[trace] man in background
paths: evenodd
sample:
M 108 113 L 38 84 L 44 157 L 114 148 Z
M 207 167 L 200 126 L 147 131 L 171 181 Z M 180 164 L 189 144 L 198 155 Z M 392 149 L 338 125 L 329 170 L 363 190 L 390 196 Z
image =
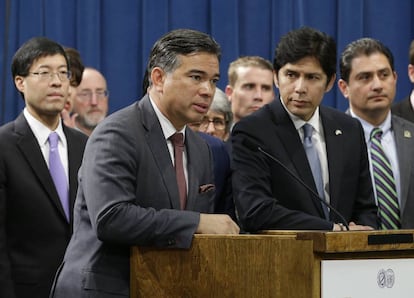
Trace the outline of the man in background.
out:
M 61 113 L 62 120 L 66 126 L 74 128 L 75 126 L 75 119 L 77 115 L 72 113 L 73 105 L 74 101 L 76 97 L 76 89 L 79 85 L 82 79 L 82 75 L 84 70 L 84 66 L 81 59 L 80 54 L 76 49 L 65 47 L 65 53 L 67 54 L 70 65 L 71 76 L 67 100 L 66 101 L 65 106 Z
M 225 92 L 231 104 L 231 108 L 233 115 L 233 124 L 237 123 L 239 120 L 257 110 L 274 99 L 273 76 L 273 68 L 271 62 L 259 56 L 244 56 L 230 63 L 228 71 L 228 84 L 225 89 Z
M 78 131 L 64 126 L 60 115 L 67 99 L 71 76 L 69 61 L 63 48 L 55 42 L 43 37 L 36 37 L 23 44 L 14 55 L 11 68 L 15 85 L 25 101 L 25 107 L 22 113 L 13 121 L 0 127 L 0 297 L 14 298 L 33 297 L 48 297 L 56 270 L 61 262 L 72 232 L 73 208 L 78 184 L 77 175 L 81 162 L 87 137 Z
M 411 93 L 400 101 L 393 104 L 391 108 L 393 114 L 401 117 L 414 123 L 414 90 L 412 90 Z M 408 76 L 411 83 L 414 83 L 414 40 L 410 43 L 409 53 Z
M 77 88 L 73 103 L 73 109 L 72 113 L 76 115 L 75 120 L 75 127 L 84 133 L 89 136 L 97 125 L 105 118 L 108 112 L 108 106 L 109 92 L 107 88 L 107 83 L 105 77 L 97 70 L 93 68 L 87 67 L 84 70 L 81 82 Z
M 274 101 L 239 121 L 232 130 L 233 158 L 233 189 L 236 209 L 242 228 L 249 232 L 270 229 L 303 230 L 343 230 L 346 224 L 353 230 L 366 230 L 377 228 L 377 211 L 371 185 L 368 159 L 361 124 L 357 121 L 339 111 L 321 105 L 324 94 L 330 90 L 335 82 L 336 74 L 336 46 L 334 40 L 324 33 L 308 27 L 291 31 L 283 36 L 275 50 L 274 67 L 274 81 L 280 93 L 280 99 Z M 329 209 L 327 203 L 338 211 L 340 215 Z
M 414 156 L 413 152 L 414 146 L 414 124 L 391 113 L 391 105 L 394 99 L 396 92 L 397 75 L 394 68 L 394 59 L 390 50 L 379 41 L 371 38 L 361 38 L 347 45 L 340 58 L 340 70 L 341 78 L 338 82 L 338 86 L 345 98 L 347 98 L 350 106 L 349 113 L 360 121 L 363 127 L 369 156 L 373 188 L 377 204 L 379 208 L 379 217 L 382 229 L 414 229 Z

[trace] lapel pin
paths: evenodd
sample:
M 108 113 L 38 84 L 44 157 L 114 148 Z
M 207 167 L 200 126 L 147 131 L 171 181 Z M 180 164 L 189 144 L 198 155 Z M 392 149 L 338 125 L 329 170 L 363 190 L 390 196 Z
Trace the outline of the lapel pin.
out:
M 338 135 L 336 136 L 341 135 L 342 135 L 342 131 L 338 129 L 336 130 L 335 131 L 335 135 Z
M 404 137 L 407 138 L 411 138 L 411 132 L 408 130 L 404 130 Z

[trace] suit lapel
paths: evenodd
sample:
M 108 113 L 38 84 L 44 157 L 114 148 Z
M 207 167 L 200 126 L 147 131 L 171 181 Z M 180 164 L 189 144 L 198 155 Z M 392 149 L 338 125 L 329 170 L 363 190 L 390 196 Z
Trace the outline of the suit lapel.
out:
M 409 186 L 411 182 L 410 180 L 411 176 L 412 169 L 411 165 L 413 164 L 414 160 L 414 155 L 412 154 L 414 146 L 414 133 L 411 129 L 406 127 L 399 119 L 392 115 L 392 126 L 394 133 L 399 166 L 400 175 L 401 195 L 401 211 L 403 211 L 407 200 Z
M 330 196 L 330 202 L 333 207 L 338 207 L 338 201 L 341 181 L 340 180 L 342 176 L 342 170 L 344 167 L 344 162 L 343 153 L 340 148 L 343 148 L 343 141 L 342 134 L 346 133 L 343 128 L 338 126 L 337 122 L 333 119 L 330 116 L 322 106 L 320 109 L 320 114 L 324 131 L 326 147 L 328 168 L 329 174 L 329 188 L 328 192 Z
M 187 202 L 186 209 L 194 210 L 196 200 L 194 199 L 197 197 L 199 189 L 198 188 L 200 184 L 199 177 L 197 173 L 197 165 L 203 162 L 199 158 L 198 151 L 196 147 L 194 138 L 197 136 L 188 128 L 186 130 L 186 135 L 185 142 L 187 157 L 188 184 L 188 189 Z
M 280 140 L 279 144 L 284 147 L 284 149 L 287 155 L 286 159 L 287 163 L 284 164 L 300 177 L 303 182 L 310 187 L 317 193 L 317 191 L 313 176 L 302 142 L 294 125 L 288 114 L 280 102 L 280 100 L 276 100 L 270 104 L 271 108 L 276 107 L 273 109 L 275 117 L 274 121 L 278 128 L 276 132 Z M 311 198 L 312 203 L 318 211 L 320 216 L 324 218 L 324 215 L 321 204 L 313 198 Z
M 139 101 L 139 107 L 142 109 L 141 114 L 142 123 L 146 131 L 146 139 L 163 180 L 166 189 L 169 195 L 170 202 L 173 209 L 180 209 L 179 192 L 174 168 L 170 156 L 167 144 L 158 119 L 151 105 L 148 95 Z
M 38 143 L 23 114 L 20 114 L 16 121 L 16 132 L 21 136 L 17 142 L 17 146 L 27 161 L 29 166 L 32 170 L 32 173 L 43 187 L 44 191 L 55 206 L 62 217 L 66 218 L 64 211 L 51 176 L 45 160 L 41 151 Z
M 84 143 L 80 143 L 78 138 L 76 138 L 72 131 L 63 124 L 63 129 L 65 136 L 67 140 L 68 164 L 69 184 L 69 191 L 70 213 L 73 214 L 73 209 L 78 187 L 78 171 L 82 160 L 84 148 Z

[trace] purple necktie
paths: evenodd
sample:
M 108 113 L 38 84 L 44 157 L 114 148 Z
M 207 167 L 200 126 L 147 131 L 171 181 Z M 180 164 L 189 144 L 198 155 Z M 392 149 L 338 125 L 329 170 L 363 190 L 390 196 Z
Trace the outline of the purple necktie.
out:
M 66 176 L 65 171 L 60 158 L 58 147 L 58 141 L 59 137 L 56 132 L 52 132 L 49 136 L 48 140 L 50 149 L 49 154 L 49 167 L 50 173 L 54 182 L 56 189 L 61 201 L 67 220 L 69 221 L 69 198 L 68 185 Z

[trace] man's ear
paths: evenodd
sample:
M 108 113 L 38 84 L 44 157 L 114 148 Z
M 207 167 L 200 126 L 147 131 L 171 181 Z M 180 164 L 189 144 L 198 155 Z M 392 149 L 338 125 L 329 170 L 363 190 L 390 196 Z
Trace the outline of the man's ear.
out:
M 25 85 L 24 77 L 20 76 L 16 76 L 14 79 L 14 82 L 16 87 L 20 92 L 24 93 Z
M 279 88 L 278 79 L 278 75 L 276 71 L 273 71 L 273 77 L 274 83 L 277 88 Z
M 342 79 L 341 78 L 338 82 L 338 87 L 343 95 L 344 97 L 348 99 L 348 86 L 346 82 Z
M 331 90 L 336 80 L 336 74 L 333 74 L 329 82 L 328 83 L 326 88 L 325 93 Z
M 165 81 L 165 74 L 164 70 L 159 67 L 154 67 L 151 72 L 150 75 L 152 84 L 159 92 L 163 87 L 163 85 Z
M 413 64 L 409 64 L 408 67 L 408 76 L 412 84 L 413 82 L 414 84 L 414 66 Z
M 224 91 L 227 96 L 227 97 L 229 101 L 230 102 L 231 102 L 231 98 L 233 91 L 233 87 L 229 85 L 226 86 Z

